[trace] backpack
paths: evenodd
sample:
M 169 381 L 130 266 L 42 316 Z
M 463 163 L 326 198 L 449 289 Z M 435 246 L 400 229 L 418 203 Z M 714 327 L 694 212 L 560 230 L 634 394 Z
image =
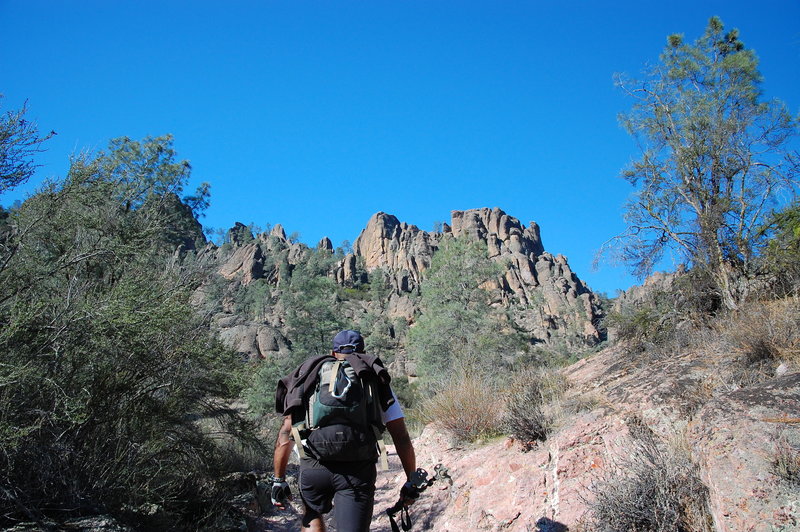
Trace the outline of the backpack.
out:
M 383 468 L 388 466 L 383 438 L 385 427 L 381 420 L 381 408 L 374 381 L 368 378 L 361 379 L 346 360 L 330 360 L 324 362 L 320 367 L 314 388 L 304 398 L 304 414 L 302 419 L 293 423 L 293 434 L 299 455 L 304 458 L 308 454 L 320 461 L 334 461 L 338 462 L 376 460 L 380 455 Z

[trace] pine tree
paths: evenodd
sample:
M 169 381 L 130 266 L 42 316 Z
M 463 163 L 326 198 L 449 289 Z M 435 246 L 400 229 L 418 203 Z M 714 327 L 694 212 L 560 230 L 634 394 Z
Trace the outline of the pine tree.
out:
M 712 17 L 705 32 L 694 44 L 687 44 L 681 35 L 671 35 L 657 65 L 648 70 L 642 80 L 619 78 L 618 84 L 635 102 L 630 112 L 621 116 L 622 125 L 639 141 L 642 153 L 622 174 L 637 190 L 626 209 L 627 231 L 621 236 L 623 257 L 640 277 L 649 274 L 667 250 L 674 251 L 689 266 L 709 274 L 724 306 L 734 309 L 746 294 L 746 284 L 738 280 L 755 274 L 755 259 L 766 240 L 763 227 L 781 193 L 796 194 L 799 171 L 797 154 L 790 151 L 798 122 L 779 100 L 763 101 L 760 85 L 762 80 L 755 51 L 745 48 L 736 29 L 726 32 L 720 18 Z

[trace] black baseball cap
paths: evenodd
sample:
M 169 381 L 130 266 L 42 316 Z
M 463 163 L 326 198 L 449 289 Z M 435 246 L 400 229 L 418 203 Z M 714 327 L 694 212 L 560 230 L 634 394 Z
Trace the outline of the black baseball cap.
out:
M 337 333 L 333 340 L 333 351 L 338 353 L 347 354 L 355 352 L 360 353 L 365 353 L 365 344 L 362 336 L 358 331 L 350 330 L 344 330 L 338 333 Z

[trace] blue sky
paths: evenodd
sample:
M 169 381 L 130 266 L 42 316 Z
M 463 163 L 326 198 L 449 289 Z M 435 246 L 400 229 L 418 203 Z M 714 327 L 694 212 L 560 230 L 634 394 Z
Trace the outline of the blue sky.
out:
M 617 174 L 637 154 L 635 144 L 618 125 L 616 116 L 631 105 L 613 85 L 614 72 L 639 73 L 648 62 L 655 63 L 669 33 L 684 33 L 690 41 L 701 34 L 710 15 L 719 15 L 728 27 L 739 27 L 743 41 L 760 56 L 765 96 L 783 99 L 794 113 L 800 111 L 800 0 L 674 2 L 413 1 L 132 1 L 0 0 L 0 90 L 3 110 L 27 104 L 42 131 L 58 131 L 38 160 L 42 166 L 32 183 L 0 198 L 4 206 L 27 195 L 46 177 L 65 175 L 71 153 L 104 148 L 111 137 L 174 134 L 177 153 L 193 165 L 192 187 L 210 181 L 213 200 L 203 225 L 226 230 L 236 222 L 281 225 L 310 245 L 327 235 L 333 242 L 354 241 L 372 214 L 381 210 L 428 231 L 438 221 L 449 221 L 451 210 L 497 206 L 524 222 L 539 222 L 546 250 L 566 255 L 574 271 L 594 289 L 611 294 L 636 282 L 622 267 L 604 264 L 595 272 L 590 265 L 598 247 L 624 229 L 621 208 L 632 189 Z

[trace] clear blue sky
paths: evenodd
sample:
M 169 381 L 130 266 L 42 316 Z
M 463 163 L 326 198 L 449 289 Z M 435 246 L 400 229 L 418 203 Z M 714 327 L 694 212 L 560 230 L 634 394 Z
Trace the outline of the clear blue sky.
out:
M 38 160 L 42 165 L 36 180 L 0 199 L 5 206 L 27 194 L 47 176 L 64 176 L 71 153 L 104 148 L 111 137 L 174 134 L 178 155 L 192 162 L 194 187 L 204 180 L 212 184 L 212 203 L 203 224 L 225 230 L 236 222 L 281 225 L 310 245 L 327 235 L 333 242 L 354 241 L 372 214 L 381 210 L 429 231 L 436 221 L 449 221 L 450 210 L 497 206 L 524 222 L 539 222 L 546 250 L 567 256 L 574 271 L 594 289 L 611 294 L 634 283 L 621 266 L 591 271 L 592 256 L 604 241 L 623 230 L 621 207 L 632 190 L 617 174 L 636 154 L 635 144 L 619 127 L 615 116 L 631 104 L 613 87 L 614 72 L 639 73 L 647 62 L 655 63 L 669 33 L 684 33 L 690 41 L 701 34 L 710 15 L 720 15 L 727 26 L 740 28 L 742 40 L 760 56 L 766 96 L 782 98 L 796 114 L 800 109 L 800 0 L 635 2 L 473 1 L 192 1 L 0 0 L 0 90 L 3 109 L 18 107 L 26 101 L 41 130 L 59 132 Z

